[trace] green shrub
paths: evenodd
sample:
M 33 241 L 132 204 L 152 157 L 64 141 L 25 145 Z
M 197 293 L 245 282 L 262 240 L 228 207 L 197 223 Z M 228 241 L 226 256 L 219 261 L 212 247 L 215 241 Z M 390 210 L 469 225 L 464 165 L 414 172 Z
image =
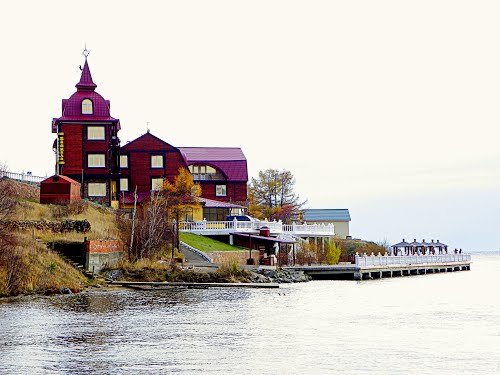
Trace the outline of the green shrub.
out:
M 336 241 L 329 241 L 325 243 L 325 250 L 324 248 L 325 253 L 326 263 L 330 265 L 333 265 L 338 264 L 341 255 L 342 249 L 334 242 Z

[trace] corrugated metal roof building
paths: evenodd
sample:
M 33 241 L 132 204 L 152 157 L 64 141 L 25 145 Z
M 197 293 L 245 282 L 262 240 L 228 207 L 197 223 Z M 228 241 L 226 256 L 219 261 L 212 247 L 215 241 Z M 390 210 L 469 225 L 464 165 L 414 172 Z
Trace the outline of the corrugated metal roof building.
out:
M 316 223 L 334 224 L 335 232 L 336 237 L 345 239 L 350 236 L 349 229 L 349 223 L 351 220 L 350 214 L 348 209 L 305 209 L 303 212 L 304 221 L 311 224 Z

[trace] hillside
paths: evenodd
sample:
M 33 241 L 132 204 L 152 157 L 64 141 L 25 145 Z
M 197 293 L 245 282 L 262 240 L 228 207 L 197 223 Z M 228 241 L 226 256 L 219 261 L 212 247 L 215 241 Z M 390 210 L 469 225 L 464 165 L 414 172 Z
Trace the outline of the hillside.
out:
M 8 222 L 18 224 L 25 229 L 7 230 L 0 225 L 0 296 L 37 293 L 56 293 L 70 290 L 74 292 L 80 291 L 87 283 L 87 279 L 77 270 L 68 264 L 56 253 L 48 249 L 44 244 L 53 241 L 83 241 L 85 237 L 89 239 L 118 239 L 120 235 L 115 213 L 110 209 L 86 202 L 82 202 L 68 206 L 42 205 L 38 203 L 39 189 L 35 186 L 28 185 L 10 180 L 2 179 L 0 183 L 0 194 L 8 199 L 3 199 L 1 203 L 7 208 L 0 217 L 0 224 Z M 85 233 L 71 232 L 59 233 L 46 229 L 45 222 L 58 223 L 66 220 L 87 220 L 90 224 L 90 231 Z
M 241 247 L 235 246 L 203 236 L 191 233 L 180 232 L 180 240 L 193 247 L 199 250 L 204 252 L 227 251 L 244 251 L 248 250 Z

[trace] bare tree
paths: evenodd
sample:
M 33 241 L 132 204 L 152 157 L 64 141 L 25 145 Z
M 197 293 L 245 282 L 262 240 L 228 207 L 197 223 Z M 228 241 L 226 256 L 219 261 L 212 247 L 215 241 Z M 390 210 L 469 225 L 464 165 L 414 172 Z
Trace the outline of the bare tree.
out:
M 129 255 L 132 253 L 133 249 L 134 242 L 135 228 L 136 221 L 137 205 L 137 198 L 138 200 L 137 191 L 137 186 L 135 187 L 134 196 L 134 205 L 132 215 L 131 229 L 130 242 L 129 251 Z
M 158 191 L 152 191 L 150 201 L 143 210 L 143 219 L 141 222 L 139 230 L 140 244 L 138 251 L 138 258 L 148 257 L 155 251 L 160 249 L 165 240 L 166 226 L 166 198 Z
M 13 198 L 11 192 L 11 187 L 9 182 L 4 176 L 7 169 L 5 164 L 0 164 L 0 221 L 7 219 L 13 212 L 16 202 Z

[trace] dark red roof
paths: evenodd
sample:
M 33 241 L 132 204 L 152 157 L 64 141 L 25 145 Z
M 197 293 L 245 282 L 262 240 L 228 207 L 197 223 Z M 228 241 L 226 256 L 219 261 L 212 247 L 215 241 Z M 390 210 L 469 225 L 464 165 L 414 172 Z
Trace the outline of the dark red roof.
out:
M 92 91 L 98 86 L 93 82 L 90 70 L 88 64 L 87 59 L 85 59 L 85 63 L 83 68 L 82 71 L 80 80 L 76 85 L 75 87 L 79 90 L 88 90 Z
M 240 236 L 246 238 L 258 239 L 258 240 L 271 242 L 289 244 L 293 244 L 297 242 L 293 239 L 288 239 L 272 237 L 266 237 L 258 235 L 254 235 L 249 233 L 233 232 L 232 235 Z
M 134 150 L 138 148 L 142 150 L 144 146 L 143 143 L 144 141 L 148 142 L 150 146 L 154 144 L 154 150 L 163 149 L 178 149 L 159 138 L 155 136 L 148 131 L 148 132 L 131 141 L 126 143 L 121 149 L 123 151 L 127 151 Z M 152 150 L 146 150 L 149 151 L 154 151 Z
M 200 198 L 197 199 L 202 203 L 204 207 L 209 208 L 247 208 L 244 206 L 238 205 L 230 202 L 226 202 L 218 201 L 200 197 Z
M 182 154 L 188 165 L 203 164 L 208 164 L 221 170 L 226 176 L 227 180 L 232 181 L 248 181 L 247 162 L 245 156 L 240 148 L 210 147 L 178 147 Z
M 209 161 L 229 161 L 242 160 L 247 161 L 241 149 L 232 147 L 179 147 L 185 158 L 191 162 L 195 162 L 200 161 L 200 162 Z
M 130 192 L 121 192 L 119 196 L 119 202 L 122 204 L 134 204 L 135 199 L 134 198 L 134 193 Z M 137 203 L 140 204 L 142 203 L 151 197 L 151 192 L 138 192 L 137 195 Z
M 61 180 L 62 180 L 68 183 L 80 185 L 80 183 L 66 176 L 62 175 L 54 175 L 52 176 L 47 178 L 40 182 L 43 184 L 43 183 L 47 183 L 58 182 L 58 181 L 54 181 L 54 178 L 58 179 L 59 181 Z
M 119 122 L 119 120 L 110 116 L 110 101 L 103 98 L 99 93 L 95 92 L 97 85 L 93 82 L 87 60 L 86 61 L 81 73 L 80 81 L 76 84 L 77 90 L 69 99 L 62 99 L 62 116 L 53 120 L 55 124 L 62 121 L 102 121 Z M 85 99 L 91 99 L 93 106 L 93 114 L 82 114 L 82 101 Z

